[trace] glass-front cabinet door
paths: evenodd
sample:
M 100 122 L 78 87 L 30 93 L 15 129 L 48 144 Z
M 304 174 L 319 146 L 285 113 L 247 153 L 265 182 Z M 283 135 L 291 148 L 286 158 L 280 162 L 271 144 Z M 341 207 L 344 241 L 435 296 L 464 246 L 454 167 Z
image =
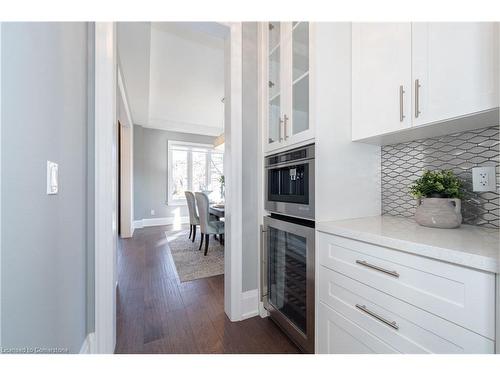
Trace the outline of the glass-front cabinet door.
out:
M 267 51 L 267 105 L 268 109 L 267 120 L 267 145 L 271 148 L 276 148 L 279 143 L 283 141 L 282 128 L 282 99 L 281 80 L 282 58 L 281 54 L 282 50 L 282 43 L 281 39 L 282 35 L 280 22 L 269 22 L 267 28 L 267 41 L 266 45 Z
M 309 23 L 305 22 L 293 22 L 291 42 L 292 46 L 292 104 L 291 135 L 292 137 L 300 133 L 308 131 L 310 127 L 309 104 Z
M 265 147 L 267 152 L 304 142 L 314 138 L 310 113 L 310 43 L 311 37 L 310 26 L 309 22 L 267 22 L 263 28 L 264 33 L 263 44 L 265 60 L 265 79 L 264 86 L 266 102 Z

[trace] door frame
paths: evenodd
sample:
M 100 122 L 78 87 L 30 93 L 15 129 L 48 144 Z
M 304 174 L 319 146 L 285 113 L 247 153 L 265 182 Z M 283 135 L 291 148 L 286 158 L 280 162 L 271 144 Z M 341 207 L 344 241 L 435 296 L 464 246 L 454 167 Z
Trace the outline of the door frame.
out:
M 92 353 L 114 354 L 116 338 L 116 221 L 114 204 L 116 200 L 114 188 L 116 176 L 115 161 L 113 157 L 113 150 L 115 146 L 114 129 L 116 122 L 116 30 L 114 22 L 95 22 L 95 29 L 95 163 L 95 286 L 95 333 L 94 346 L 90 349 Z
M 231 321 L 239 321 L 243 319 L 242 314 L 242 223 L 243 218 L 242 211 L 242 165 L 243 161 L 242 148 L 242 23 L 238 22 L 222 23 L 230 29 L 225 42 L 225 66 L 226 70 L 225 95 L 228 103 L 225 107 L 225 117 L 230 120 L 225 122 L 225 149 L 224 162 L 226 210 L 225 220 L 227 231 L 225 236 L 224 297 L 224 311 Z
M 95 27 L 95 188 L 95 338 L 91 353 L 114 353 L 116 341 L 116 244 L 117 238 L 114 206 L 115 162 L 113 155 L 114 142 L 113 128 L 116 124 L 116 88 L 117 83 L 116 26 L 115 22 L 96 22 Z M 231 123 L 226 123 L 227 145 L 225 161 L 227 217 L 226 224 L 229 230 L 226 235 L 224 307 L 225 312 L 231 321 L 242 321 L 242 160 L 242 23 L 222 23 L 229 28 L 229 82 L 226 87 L 230 105 L 228 115 Z
M 2 347 L 2 303 L 1 305 L 2 297 L 2 276 L 1 278 L 2 272 L 2 227 L 1 214 L 0 215 L 0 347 Z M 0 21 L 0 150 L 1 152 L 2 130 L 2 78 L 2 27 L 3 23 Z M 0 213 L 1 213 L 2 201 L 2 191 L 1 172 L 2 160 L 0 151 Z

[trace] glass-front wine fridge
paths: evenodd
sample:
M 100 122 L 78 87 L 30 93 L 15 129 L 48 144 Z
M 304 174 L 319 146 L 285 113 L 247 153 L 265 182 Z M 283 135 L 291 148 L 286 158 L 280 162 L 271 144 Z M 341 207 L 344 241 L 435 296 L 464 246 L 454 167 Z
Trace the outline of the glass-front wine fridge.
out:
M 306 220 L 277 215 L 265 216 L 262 228 L 261 280 L 262 300 L 271 317 L 304 352 L 314 353 L 314 238 L 315 234 L 314 222 Z

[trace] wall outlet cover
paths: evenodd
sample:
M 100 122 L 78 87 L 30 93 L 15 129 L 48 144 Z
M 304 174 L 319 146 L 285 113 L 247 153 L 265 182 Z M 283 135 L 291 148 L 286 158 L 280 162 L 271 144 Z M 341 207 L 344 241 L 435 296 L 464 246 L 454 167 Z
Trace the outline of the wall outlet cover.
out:
M 490 166 L 488 167 L 476 167 L 472 168 L 472 173 L 473 191 L 477 192 L 496 191 L 496 174 L 495 167 Z
M 150 212 L 151 216 L 154 216 L 155 214 L 155 210 L 153 209 L 152 208 Z

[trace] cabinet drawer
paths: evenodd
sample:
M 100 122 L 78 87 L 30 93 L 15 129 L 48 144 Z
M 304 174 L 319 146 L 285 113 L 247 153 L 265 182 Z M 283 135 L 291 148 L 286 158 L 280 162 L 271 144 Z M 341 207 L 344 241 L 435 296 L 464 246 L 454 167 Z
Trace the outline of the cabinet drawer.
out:
M 318 240 L 320 264 L 335 271 L 452 322 L 494 340 L 496 336 L 494 332 L 495 276 L 490 273 L 474 270 L 386 248 L 319 232 Z
M 324 267 L 320 267 L 319 274 L 319 291 L 320 301 L 328 305 L 360 327 L 366 330 L 401 352 L 414 354 L 423 353 L 459 354 L 472 353 L 494 353 L 494 341 L 436 316 L 343 275 Z
M 318 310 L 318 354 L 369 354 L 380 353 L 389 354 L 398 352 L 394 349 L 376 337 L 347 319 L 337 312 L 322 303 L 319 303 Z

